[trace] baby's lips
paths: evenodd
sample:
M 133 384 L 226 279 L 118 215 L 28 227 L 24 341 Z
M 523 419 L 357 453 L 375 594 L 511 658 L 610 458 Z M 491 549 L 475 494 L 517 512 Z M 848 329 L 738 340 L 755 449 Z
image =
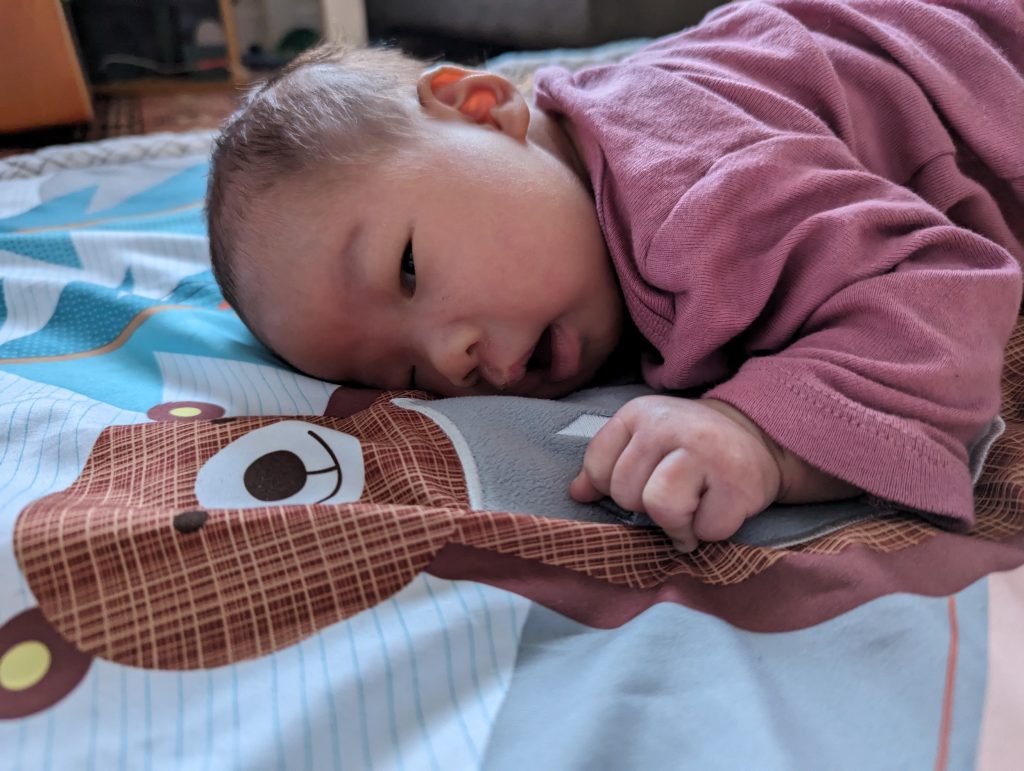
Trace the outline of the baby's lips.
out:
M 522 380 L 526 373 L 525 363 L 518 363 L 506 369 L 498 367 L 494 367 L 484 362 L 480 362 L 479 369 L 484 379 L 495 389 L 502 390 L 515 386 L 518 382 Z

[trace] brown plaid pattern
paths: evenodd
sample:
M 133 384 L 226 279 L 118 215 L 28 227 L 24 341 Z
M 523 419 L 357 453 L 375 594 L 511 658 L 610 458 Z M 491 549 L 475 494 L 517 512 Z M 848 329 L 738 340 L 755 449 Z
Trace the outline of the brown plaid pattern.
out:
M 153 668 L 211 667 L 264 654 L 294 643 L 325 626 L 379 602 L 409 582 L 453 535 L 455 518 L 468 506 L 461 466 L 444 433 L 426 416 L 382 402 L 348 419 L 311 418 L 306 421 L 360 436 L 367 471 L 363 503 L 347 506 L 301 506 L 209 511 L 206 523 L 197 532 L 181 533 L 172 526 L 175 515 L 199 509 L 193 486 L 199 468 L 223 446 L 275 419 L 245 418 L 223 421 L 193 421 L 110 427 L 100 436 L 80 477 L 69 489 L 31 504 L 19 516 L 15 536 L 20 564 L 50 622 L 82 649 L 112 660 Z
M 359 503 L 212 510 L 199 530 L 183 533 L 171 526 L 176 515 L 199 507 L 193 488 L 199 467 L 225 444 L 276 419 L 252 418 L 110 427 L 101 435 L 82 474 L 68 490 L 37 501 L 23 511 L 16 526 L 15 547 L 23 572 L 49 621 L 81 649 L 128 665 L 172 669 L 212 667 L 266 654 L 299 641 L 319 629 L 375 605 L 408 583 L 446 543 L 459 543 L 577 571 L 591 577 L 635 588 L 651 588 L 679 574 L 713 585 L 737 584 L 795 553 L 834 555 L 855 545 L 889 553 L 921 543 L 938 531 L 913 516 L 893 516 L 862 523 L 788 550 L 709 542 L 692 555 L 679 555 L 658 531 L 470 509 L 460 463 L 447 436 L 426 416 L 390 404 L 391 393 L 349 419 L 309 418 L 308 422 L 355 434 L 363 444 L 367 487 Z M 993 448 L 978 490 L 978 523 L 971 537 L 1000 541 L 1022 532 L 1024 520 L 1024 326 L 1017 327 L 1008 349 L 1003 391 L 1008 429 Z

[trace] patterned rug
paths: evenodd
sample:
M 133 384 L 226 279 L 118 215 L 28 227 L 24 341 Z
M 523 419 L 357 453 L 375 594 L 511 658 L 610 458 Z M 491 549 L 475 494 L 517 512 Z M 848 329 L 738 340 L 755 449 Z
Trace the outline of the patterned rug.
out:
M 227 89 L 209 92 L 144 95 L 129 94 L 121 95 L 96 94 L 93 98 L 94 118 L 90 124 L 83 126 L 57 127 L 15 134 L 0 135 L 0 158 L 31 152 L 50 145 L 78 143 L 104 139 L 172 131 L 177 132 L 217 128 L 237 105 L 241 92 Z

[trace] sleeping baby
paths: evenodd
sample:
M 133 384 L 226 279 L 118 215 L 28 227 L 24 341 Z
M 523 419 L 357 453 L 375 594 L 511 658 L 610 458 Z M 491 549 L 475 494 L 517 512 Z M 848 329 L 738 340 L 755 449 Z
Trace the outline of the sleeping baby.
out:
M 998 415 L 1002 353 L 1020 306 L 1024 232 L 1024 11 L 1018 1 L 776 0 L 723 6 L 695 28 L 656 41 L 622 61 L 574 72 L 549 67 L 536 73 L 532 101 L 500 74 L 447 65 L 430 67 L 390 50 L 314 49 L 253 90 L 218 138 L 209 185 L 208 212 L 213 270 L 227 300 L 257 337 L 290 365 L 321 379 L 449 395 L 500 394 L 557 398 L 595 381 L 609 362 L 625 355 L 638 361 L 645 381 L 661 393 L 627 402 L 591 441 L 569 493 L 580 502 L 610 497 L 622 508 L 646 513 L 686 552 L 703 540 L 724 540 L 769 504 L 835 500 L 863 493 L 954 527 L 969 528 L 975 515 L 966 449 Z

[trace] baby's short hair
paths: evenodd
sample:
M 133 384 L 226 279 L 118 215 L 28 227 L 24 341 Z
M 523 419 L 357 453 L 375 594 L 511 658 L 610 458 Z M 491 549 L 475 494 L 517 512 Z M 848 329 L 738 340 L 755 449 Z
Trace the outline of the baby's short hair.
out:
M 347 49 L 326 44 L 305 53 L 269 79 L 255 86 L 223 127 L 213 151 L 206 205 L 213 273 L 227 302 L 246 320 L 238 301 L 238 261 L 245 256 L 239 239 L 248 224 L 248 203 L 282 180 L 331 162 L 352 165 L 373 160 L 375 154 L 392 146 L 411 131 L 416 82 L 425 64 L 396 51 L 382 48 Z

